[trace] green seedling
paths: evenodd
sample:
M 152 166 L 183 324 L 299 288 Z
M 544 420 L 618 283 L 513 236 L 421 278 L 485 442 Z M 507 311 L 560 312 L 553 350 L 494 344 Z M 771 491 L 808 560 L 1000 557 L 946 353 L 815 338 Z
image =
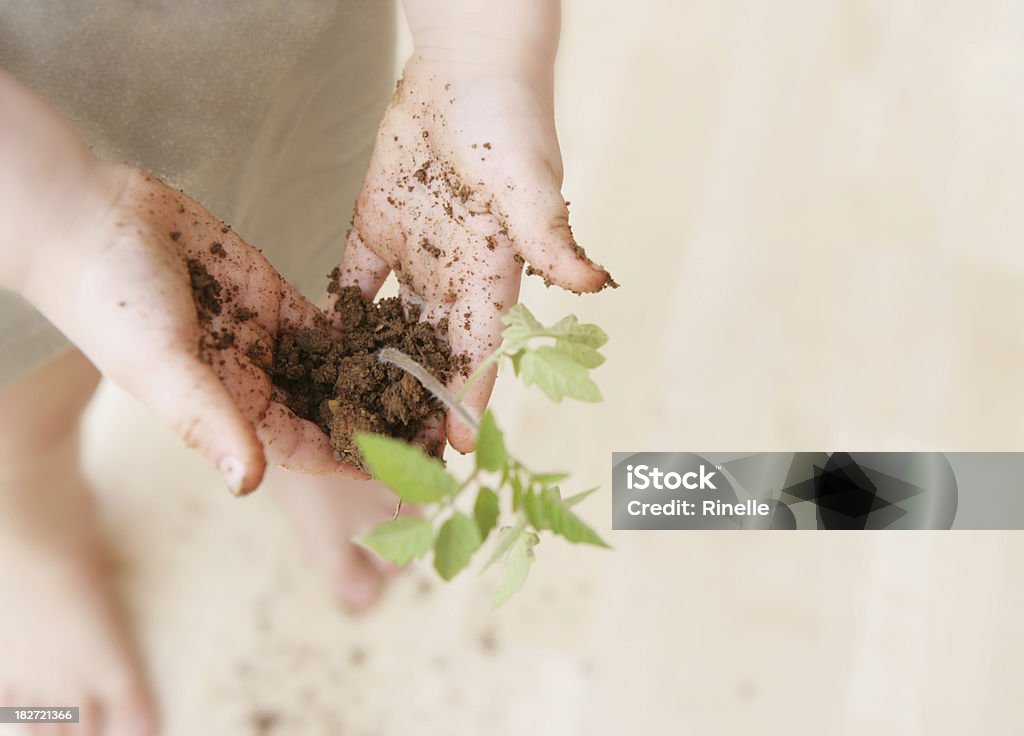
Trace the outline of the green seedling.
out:
M 399 565 L 433 552 L 433 567 L 443 579 L 450 580 L 469 565 L 474 555 L 492 535 L 497 540 L 485 566 L 503 563 L 501 581 L 491 603 L 496 609 L 524 586 L 542 532 L 550 532 L 571 542 L 608 547 L 571 509 L 597 488 L 563 498 L 560 485 L 569 478 L 565 473 L 535 472 L 508 451 L 504 436 L 489 410 L 478 421 L 461 402 L 470 386 L 493 364 L 507 360 L 526 385 L 535 385 L 556 403 L 567 397 L 589 402 L 601 401 L 601 394 L 588 372 L 605 362 L 599 350 L 607 341 L 607 335 L 596 325 L 579 323 L 573 314 L 545 327 L 520 303 L 504 316 L 503 344 L 475 370 L 457 396 L 452 394 L 420 365 L 402 352 L 389 348 L 380 351 L 379 360 L 395 364 L 412 375 L 477 432 L 474 469 L 465 479 L 456 479 L 440 460 L 401 440 L 367 433 L 356 435 L 357 445 L 373 476 L 394 490 L 402 501 L 424 506 L 424 516 L 392 518 L 354 541 Z M 456 508 L 456 500 L 466 493 L 476 493 L 471 515 Z

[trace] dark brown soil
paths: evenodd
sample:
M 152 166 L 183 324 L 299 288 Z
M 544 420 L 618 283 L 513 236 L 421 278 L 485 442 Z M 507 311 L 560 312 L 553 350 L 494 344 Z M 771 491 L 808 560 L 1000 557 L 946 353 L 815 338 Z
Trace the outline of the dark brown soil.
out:
M 187 263 L 193 295 L 199 317 L 203 321 L 209 321 L 213 315 L 220 314 L 222 308 L 220 297 L 222 289 L 221 285 L 208 271 L 204 264 L 197 260 L 191 259 Z
M 365 303 L 357 287 L 338 289 L 336 307 L 343 328 L 339 335 L 318 327 L 279 336 L 274 348 L 272 381 L 284 394 L 284 403 L 298 415 L 319 425 L 330 438 L 337 459 L 362 468 L 361 458 L 353 440 L 353 433 L 364 431 L 425 443 L 418 435 L 426 420 L 443 413 L 442 406 L 415 378 L 393 365 L 381 363 L 376 356 L 383 347 L 393 347 L 412 357 L 443 383 L 450 377 L 454 364 L 450 350 L 428 323 L 419 322 L 416 310 L 405 311 L 397 298 L 385 299 L 373 304 Z
M 381 363 L 377 356 L 382 347 L 394 347 L 414 359 L 443 384 L 455 370 L 464 370 L 464 356 L 453 357 L 449 348 L 438 334 L 446 332 L 446 324 L 436 328 L 418 320 L 418 309 L 403 309 L 398 298 L 384 299 L 372 304 L 364 301 L 357 287 L 336 288 L 336 273 L 331 276 L 332 291 L 338 297 L 335 306 L 342 329 L 336 332 L 324 324 L 277 336 L 271 355 L 264 345 L 254 345 L 246 351 L 255 364 L 269 374 L 275 389 L 275 397 L 299 416 L 317 424 L 329 437 L 337 459 L 365 470 L 352 435 L 365 430 L 414 442 L 434 453 L 437 448 L 420 433 L 428 419 L 443 415 L 443 406 L 415 379 L 394 365 Z M 219 282 L 200 261 L 190 259 L 187 264 L 197 313 L 202 323 L 208 324 L 225 309 L 236 325 L 258 315 L 247 307 L 232 307 Z M 212 363 L 216 351 L 234 346 L 236 336 L 230 329 L 210 330 L 200 340 L 199 357 Z

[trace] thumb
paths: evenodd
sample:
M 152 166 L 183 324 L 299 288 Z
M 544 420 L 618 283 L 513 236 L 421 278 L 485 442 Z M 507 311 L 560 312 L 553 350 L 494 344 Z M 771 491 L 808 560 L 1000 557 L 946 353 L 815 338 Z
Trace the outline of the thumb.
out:
M 242 495 L 253 491 L 261 482 L 265 468 L 265 457 L 255 430 L 232 399 L 227 390 L 210 367 L 191 354 L 172 352 L 160 361 L 155 361 L 147 371 L 138 373 L 126 388 L 150 408 L 181 437 L 188 446 L 198 450 L 218 469 L 232 493 Z
M 577 293 L 600 291 L 603 287 L 616 285 L 607 271 L 587 257 L 582 247 L 577 244 L 571 231 L 567 204 L 561 194 L 559 177 L 545 161 L 537 160 L 520 166 L 510 179 L 511 183 L 496 196 L 495 207 L 517 252 L 532 268 L 527 272 L 540 274 L 547 282 Z

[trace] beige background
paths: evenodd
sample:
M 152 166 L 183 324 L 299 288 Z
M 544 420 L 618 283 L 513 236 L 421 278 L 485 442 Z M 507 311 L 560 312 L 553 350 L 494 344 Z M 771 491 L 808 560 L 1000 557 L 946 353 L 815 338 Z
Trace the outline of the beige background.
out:
M 581 486 L 608 482 L 611 450 L 1021 449 L 1022 371 L 1024 143 L 1024 3 L 872 0 L 696 0 L 623 3 L 610 0 L 569 0 L 560 70 L 559 120 L 577 236 L 623 283 L 619 291 L 579 300 L 528 282 L 523 297 L 540 316 L 554 319 L 569 311 L 608 327 L 609 363 L 597 373 L 607 402 L 551 410 L 541 395 L 505 379 L 494 403 L 515 449 L 538 464 L 573 470 Z M 1024 550 L 1019 534 L 778 534 L 610 533 L 607 490 L 583 507 L 616 547 L 610 554 L 545 541 L 526 592 L 495 615 L 486 611 L 495 576 L 470 574 L 442 588 L 421 568 L 399 582 L 376 614 L 354 621 L 338 612 L 269 498 L 229 499 L 213 472 L 121 393 L 107 386 L 89 417 L 89 466 L 103 493 L 122 583 L 151 662 L 171 736 L 246 734 L 265 711 L 277 714 L 279 734 L 545 734 L 696 733 L 954 734 L 1019 732 L 1024 652 L 1018 613 L 1024 602 L 1018 571 Z

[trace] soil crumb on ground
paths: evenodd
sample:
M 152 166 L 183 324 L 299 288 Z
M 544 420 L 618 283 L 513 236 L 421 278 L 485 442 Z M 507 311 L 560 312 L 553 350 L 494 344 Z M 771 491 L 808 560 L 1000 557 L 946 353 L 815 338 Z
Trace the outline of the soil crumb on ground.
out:
M 398 298 L 390 298 L 371 304 L 364 301 L 357 286 L 337 289 L 336 309 L 342 329 L 340 334 L 321 328 L 311 328 L 279 336 L 274 348 L 272 382 L 284 393 L 283 402 L 299 416 L 318 424 L 328 436 L 339 460 L 363 468 L 361 457 L 353 439 L 355 432 L 366 431 L 414 442 L 427 419 L 443 414 L 443 407 L 416 379 L 396 366 L 379 362 L 377 354 L 383 347 L 393 347 L 412 357 L 441 382 L 446 383 L 452 372 L 453 362 L 450 350 L 437 336 L 432 325 L 418 321 L 419 311 L 411 307 L 407 314 Z
M 251 714 L 251 719 L 252 731 L 255 736 L 269 736 L 276 731 L 280 721 L 280 717 L 276 712 L 270 711 L 259 711 Z

